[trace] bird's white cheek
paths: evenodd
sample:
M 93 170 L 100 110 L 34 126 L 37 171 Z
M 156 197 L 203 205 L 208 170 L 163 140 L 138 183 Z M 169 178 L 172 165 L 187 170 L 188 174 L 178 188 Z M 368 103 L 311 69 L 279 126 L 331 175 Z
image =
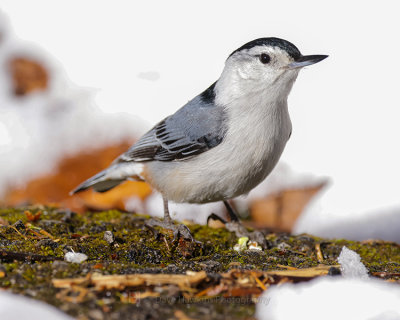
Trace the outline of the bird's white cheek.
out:
M 246 64 L 239 66 L 237 66 L 237 78 L 243 80 L 258 80 L 256 81 L 262 80 L 265 70 L 259 68 L 259 66 L 251 63 L 252 64 Z
M 238 71 L 237 71 L 239 79 L 247 80 L 251 78 L 250 74 L 249 70 L 250 72 L 249 68 L 238 68 Z

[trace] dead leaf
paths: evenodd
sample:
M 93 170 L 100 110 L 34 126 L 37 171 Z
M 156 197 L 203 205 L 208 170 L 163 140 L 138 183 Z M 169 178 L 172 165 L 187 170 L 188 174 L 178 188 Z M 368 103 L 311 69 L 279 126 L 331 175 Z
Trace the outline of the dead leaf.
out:
M 319 266 L 311 268 L 300 269 L 290 270 L 281 270 L 267 271 L 266 273 L 271 276 L 287 277 L 293 279 L 301 280 L 302 279 L 314 278 L 320 276 L 328 275 L 329 271 L 332 267 L 341 267 L 338 265 L 319 265 Z
M 222 295 L 226 298 L 231 297 L 243 297 L 255 295 L 258 296 L 262 293 L 262 289 L 261 289 L 257 287 L 234 287 L 228 289 L 227 293 L 226 293 Z
M 87 296 L 89 292 L 89 290 L 85 288 L 81 287 L 76 287 L 72 288 L 68 288 L 63 290 L 56 294 L 56 298 L 63 301 L 75 303 L 80 303 L 84 301 Z
M 203 296 L 210 297 L 219 295 L 220 293 L 227 290 L 228 288 L 228 286 L 226 284 L 222 283 L 219 284 L 205 289 L 196 294 L 196 297 L 201 297 Z
M 39 220 L 42 213 L 41 211 L 36 212 L 38 213 L 33 214 L 31 211 L 27 210 L 23 212 L 29 221 L 34 222 Z
M 266 290 L 266 288 L 263 282 L 261 282 L 258 276 L 258 275 L 254 272 L 250 274 L 253 276 L 256 281 L 258 285 L 262 290 Z
M 277 264 L 276 266 L 280 268 L 286 269 L 289 270 L 298 270 L 298 268 L 290 266 L 280 265 L 282 264 Z
M 101 291 L 102 290 L 116 289 L 121 290 L 126 287 L 132 287 L 144 285 L 149 286 L 153 285 L 157 286 L 169 284 L 177 285 L 182 290 L 190 290 L 192 285 L 196 284 L 207 278 L 207 274 L 203 271 L 199 272 L 195 272 L 184 275 L 180 274 L 176 275 L 166 274 L 141 274 L 119 275 L 99 275 L 95 274 L 90 277 L 90 279 L 85 278 L 65 279 L 53 279 L 52 282 L 55 287 L 60 288 L 70 288 L 74 286 L 78 286 L 88 282 L 94 286 L 95 290 Z
M 24 57 L 14 57 L 9 63 L 10 68 L 13 80 L 14 91 L 15 95 L 20 96 L 28 94 L 34 91 L 41 91 L 45 90 L 48 86 L 49 78 L 47 71 L 43 65 L 36 61 L 32 59 Z
M 96 193 L 90 190 L 72 196 L 68 195 L 70 191 L 86 179 L 100 171 L 106 167 L 120 154 L 127 150 L 132 142 L 125 141 L 117 145 L 109 146 L 93 150 L 86 150 L 80 153 L 70 156 L 65 156 L 53 173 L 30 181 L 22 188 L 17 188 L 9 187 L 9 192 L 5 195 L 4 199 L 0 199 L 7 206 L 17 206 L 23 203 L 57 204 L 62 207 L 71 209 L 73 211 L 83 213 L 89 209 L 104 210 L 115 208 L 126 211 L 125 203 L 126 199 L 132 196 L 136 196 L 143 200 L 152 192 L 151 188 L 144 182 L 138 182 L 128 181 L 105 193 Z
M 93 274 L 84 278 L 66 279 L 56 279 L 52 280 L 54 287 L 66 290 L 64 296 L 79 296 L 82 291 L 79 291 L 72 295 L 72 291 L 76 288 L 84 288 L 96 292 L 107 290 L 123 290 L 129 288 L 137 291 L 132 292 L 129 298 L 123 298 L 128 302 L 133 302 L 146 297 L 154 297 L 159 295 L 163 290 L 168 291 L 171 286 L 178 288 L 181 295 L 188 300 L 196 298 L 200 300 L 221 295 L 224 297 L 247 297 L 256 298 L 272 284 L 279 284 L 290 282 L 307 281 L 316 277 L 327 275 L 332 266 L 324 265 L 317 266 L 319 267 L 291 270 L 276 270 L 270 271 L 233 269 L 223 274 L 216 280 L 209 279 L 204 271 L 198 272 L 188 272 L 184 275 L 180 274 L 140 274 L 118 275 L 105 275 Z M 153 290 L 156 286 L 159 290 Z
M 159 292 L 155 292 L 148 290 L 144 292 L 129 292 L 128 297 L 121 297 L 121 302 L 130 303 L 136 303 L 142 299 L 148 298 L 151 297 L 159 297 L 160 295 L 160 293 Z
M 326 181 L 312 187 L 287 190 L 282 191 L 264 198 L 253 201 L 250 208 L 251 216 L 254 221 L 254 226 L 258 228 L 272 228 L 278 230 L 290 232 L 299 215 L 300 215 L 304 208 L 312 198 L 315 195 L 325 186 Z

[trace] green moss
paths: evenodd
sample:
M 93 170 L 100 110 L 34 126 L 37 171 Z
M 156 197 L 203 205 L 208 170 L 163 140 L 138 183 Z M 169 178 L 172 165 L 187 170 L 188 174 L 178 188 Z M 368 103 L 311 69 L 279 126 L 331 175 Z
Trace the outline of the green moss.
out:
M 9 224 L 13 224 L 19 220 L 26 220 L 26 217 L 22 210 L 14 209 L 4 209 L 0 210 L 0 217 L 7 221 L 8 221 Z
M 246 251 L 238 253 L 232 248 L 237 242 L 236 236 L 224 229 L 212 229 L 206 226 L 188 225 L 199 245 L 174 240 L 171 234 L 161 229 L 157 229 L 160 233 L 158 239 L 144 224 L 147 216 L 124 213 L 114 210 L 94 213 L 90 212 L 84 215 L 72 214 L 51 208 L 34 208 L 9 209 L 0 209 L 0 216 L 11 224 L 20 220 L 27 226 L 18 228 L 18 232 L 11 226 L 0 226 L 0 250 L 22 253 L 32 253 L 62 260 L 43 262 L 7 261 L 1 262 L 6 271 L 6 276 L 0 279 L 0 286 L 16 292 L 26 293 L 28 289 L 36 294 L 36 298 L 58 306 L 62 303 L 55 295 L 60 291 L 51 286 L 49 279 L 83 277 L 90 273 L 97 272 L 103 274 L 123 274 L 141 272 L 161 273 L 182 273 L 188 270 L 197 271 L 204 270 L 210 273 L 224 272 L 233 268 L 268 270 L 289 266 L 299 268 L 313 267 L 319 264 L 315 247 L 318 243 L 324 256 L 323 263 L 329 265 L 337 264 L 337 258 L 344 245 L 359 253 L 364 263 L 371 273 L 376 272 L 400 273 L 400 245 L 385 242 L 363 243 L 341 239 L 337 240 L 324 239 L 307 235 L 292 236 L 284 233 L 272 233 L 267 235 L 268 249 L 261 251 Z M 73 264 L 62 261 L 65 253 L 71 250 L 88 255 L 88 260 L 81 264 Z M 231 310 L 237 315 L 250 316 L 254 310 L 254 304 L 231 306 L 227 301 L 220 305 Z M 42 214 L 39 220 L 29 223 L 24 213 L 27 209 L 34 213 L 41 209 Z M 125 304 L 120 304 L 117 292 L 112 292 L 113 308 L 127 308 Z M 103 239 L 104 231 L 112 231 L 116 241 L 110 245 Z M 70 314 L 75 316 L 81 313 L 81 309 L 71 304 L 67 309 Z M 90 302 L 79 305 L 85 310 L 90 310 Z M 196 313 L 188 309 L 187 314 L 196 318 Z M 202 303 L 189 304 L 196 310 Z M 95 305 L 103 306 L 100 298 L 95 301 Z M 216 310 L 221 306 L 208 302 Z M 394 274 L 391 279 L 398 280 Z
M 106 222 L 118 221 L 121 219 L 122 215 L 122 214 L 120 211 L 116 210 L 107 210 L 109 211 L 99 212 L 95 212 L 93 213 L 89 212 L 84 216 L 89 220 Z

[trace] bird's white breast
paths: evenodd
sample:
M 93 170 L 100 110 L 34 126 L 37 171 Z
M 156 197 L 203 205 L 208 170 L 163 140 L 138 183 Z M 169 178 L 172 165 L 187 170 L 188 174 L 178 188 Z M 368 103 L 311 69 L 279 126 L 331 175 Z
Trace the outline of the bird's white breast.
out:
M 291 123 L 288 113 L 286 100 L 278 102 L 262 104 L 260 100 L 250 101 L 237 101 L 238 105 L 229 109 L 228 128 L 225 138 L 219 145 L 205 152 L 186 161 L 168 162 L 150 162 L 147 166 L 147 178 L 151 184 L 170 200 L 177 202 L 203 203 L 228 199 L 247 193 L 267 177 L 278 161 L 280 157 L 291 132 Z

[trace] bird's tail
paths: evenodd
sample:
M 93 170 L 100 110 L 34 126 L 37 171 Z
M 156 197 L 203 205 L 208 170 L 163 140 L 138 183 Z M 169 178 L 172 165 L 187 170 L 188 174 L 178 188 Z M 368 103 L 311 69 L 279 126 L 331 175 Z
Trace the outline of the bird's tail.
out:
M 111 166 L 95 175 L 82 183 L 69 193 L 71 195 L 83 191 L 91 187 L 97 192 L 105 192 L 115 187 L 126 180 L 132 180 L 143 181 L 143 178 L 141 177 L 141 173 L 143 169 L 143 164 L 135 162 L 124 162 L 112 164 Z

